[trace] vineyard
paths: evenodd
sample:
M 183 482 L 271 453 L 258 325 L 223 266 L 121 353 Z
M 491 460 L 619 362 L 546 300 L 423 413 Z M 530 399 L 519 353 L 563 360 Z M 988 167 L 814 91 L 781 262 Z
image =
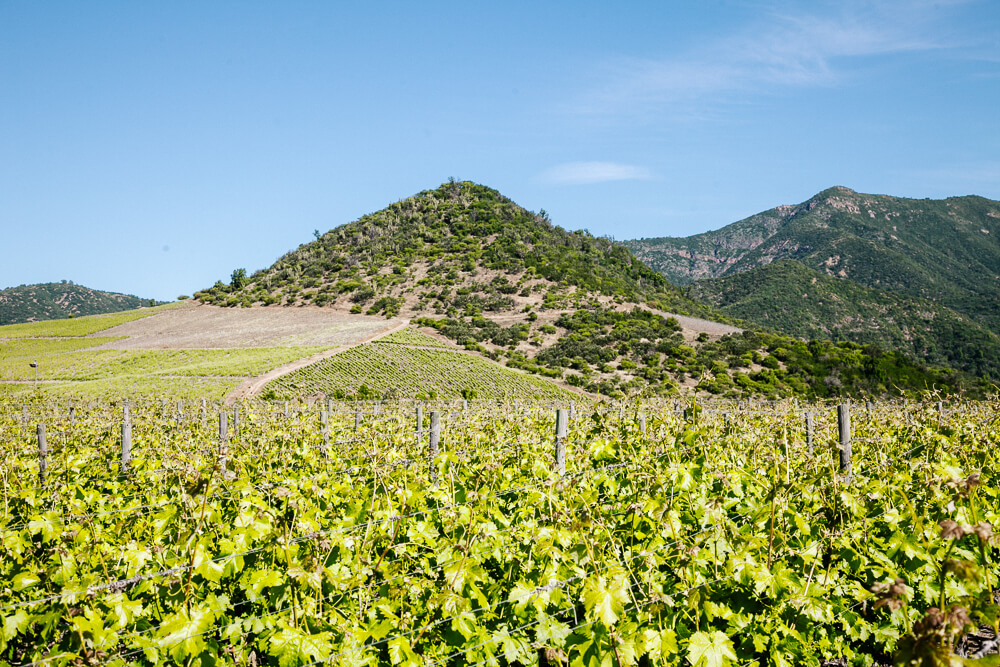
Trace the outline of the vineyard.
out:
M 508 368 L 479 356 L 461 351 L 430 336 L 408 328 L 388 335 L 370 343 L 355 347 L 285 375 L 267 385 L 263 395 L 274 398 L 290 398 L 303 395 L 327 394 L 340 398 L 357 398 L 361 399 L 415 397 L 424 399 L 470 397 L 497 399 L 571 399 L 574 395 L 568 390 L 548 380 Z
M 428 402 L 257 402 L 227 407 L 203 402 L 63 403 L 0 404 L 0 440 L 4 511 L 0 531 L 0 665 L 568 665 L 592 667 L 639 665 L 838 665 L 855 664 L 994 665 L 999 555 L 991 527 L 1000 519 L 997 479 L 1000 418 L 996 403 L 859 405 L 607 403 L 460 401 Z

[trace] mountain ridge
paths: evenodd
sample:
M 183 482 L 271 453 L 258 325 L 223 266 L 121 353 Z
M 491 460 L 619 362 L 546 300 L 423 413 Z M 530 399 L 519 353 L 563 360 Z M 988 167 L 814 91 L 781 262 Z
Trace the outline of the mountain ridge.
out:
M 156 305 L 155 301 L 127 294 L 97 290 L 75 284 L 71 281 L 64 281 L 57 283 L 46 283 L 18 286 L 0 290 L 0 325 L 12 324 L 125 311 L 145 306 Z
M 684 238 L 661 237 L 624 242 L 638 257 L 676 284 L 688 287 L 688 295 L 749 323 L 769 327 L 800 337 L 830 337 L 831 328 L 852 340 L 880 343 L 940 363 L 1000 378 L 995 358 L 1000 354 L 1000 307 L 1000 202 L 973 195 L 934 200 L 864 194 L 839 186 L 824 190 L 801 204 L 776 207 L 713 231 Z M 794 261 L 823 280 L 821 287 L 843 303 L 825 313 L 802 299 L 801 273 L 782 266 L 767 268 L 782 261 Z M 868 321 L 867 329 L 842 319 L 860 316 Z M 872 315 L 880 308 L 887 314 L 882 325 Z M 795 276 L 790 285 L 780 285 L 777 276 Z M 982 347 L 982 354 L 969 351 L 973 340 Z M 928 315 L 922 321 L 912 315 L 913 308 Z M 878 335 L 879 327 L 891 330 Z M 958 346 L 949 353 L 950 342 Z

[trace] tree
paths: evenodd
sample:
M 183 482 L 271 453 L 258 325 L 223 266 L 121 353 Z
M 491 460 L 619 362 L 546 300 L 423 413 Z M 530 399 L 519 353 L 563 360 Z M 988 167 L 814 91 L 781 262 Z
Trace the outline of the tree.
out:
M 232 272 L 231 279 L 231 287 L 234 289 L 242 289 L 247 283 L 247 274 L 245 268 L 238 268 Z

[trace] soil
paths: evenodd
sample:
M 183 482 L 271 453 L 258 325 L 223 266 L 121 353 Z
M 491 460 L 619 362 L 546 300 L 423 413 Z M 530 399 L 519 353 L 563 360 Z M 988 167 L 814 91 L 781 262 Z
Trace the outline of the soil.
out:
M 123 324 L 93 334 L 89 337 L 125 336 L 120 340 L 104 344 L 91 349 L 126 349 L 130 350 L 255 348 L 260 347 L 320 347 L 352 345 L 399 326 L 404 320 L 344 313 L 340 311 L 315 307 L 226 308 L 193 303 L 152 316 Z

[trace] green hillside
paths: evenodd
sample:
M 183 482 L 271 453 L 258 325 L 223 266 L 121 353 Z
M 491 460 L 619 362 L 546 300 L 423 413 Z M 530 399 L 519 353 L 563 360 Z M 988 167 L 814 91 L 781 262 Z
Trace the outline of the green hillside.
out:
M 19 286 L 0 290 L 0 325 L 59 319 L 124 311 L 157 304 L 153 301 L 130 295 L 94 290 L 65 281 L 60 283 L 51 283 Z
M 1000 311 L 1000 202 L 972 196 L 935 200 L 919 200 L 859 193 L 835 186 L 796 206 L 781 206 L 711 232 L 685 238 L 651 238 L 624 242 L 637 256 L 678 286 L 700 281 L 688 294 L 731 316 L 798 336 L 815 336 L 875 344 L 993 378 L 998 377 Z M 802 269 L 785 265 L 772 269 L 763 268 L 783 260 L 795 260 Z M 803 298 L 809 291 L 802 281 L 807 280 L 814 296 Z M 713 287 L 711 279 L 726 279 Z
M 580 306 L 597 296 L 644 303 L 680 314 L 713 317 L 713 311 L 688 299 L 660 275 L 635 259 L 623 245 L 582 232 L 570 232 L 551 224 L 544 212 L 539 215 L 521 208 L 493 189 L 467 182 L 450 182 L 435 190 L 425 191 L 330 231 L 280 258 L 275 264 L 248 277 L 235 271 L 229 286 L 220 283 L 195 295 L 200 301 L 222 305 L 339 305 L 370 313 L 437 312 L 442 314 L 505 313 L 521 311 L 525 305 L 544 302 L 544 307 Z
M 727 314 L 757 325 L 803 338 L 846 340 L 897 350 L 932 363 L 950 365 L 992 378 L 1000 378 L 1000 337 L 969 317 L 934 302 L 888 291 L 871 289 L 850 281 L 815 271 L 794 260 L 780 260 L 766 266 L 712 280 L 700 280 L 691 286 L 689 294 Z
M 248 275 L 243 269 L 194 296 L 200 302 L 235 307 L 281 307 L 312 305 L 348 312 L 410 318 L 416 325 L 436 330 L 468 350 L 502 364 L 607 396 L 659 395 L 698 390 L 733 396 L 753 394 L 826 396 L 903 393 L 935 388 L 979 391 L 975 381 L 960 373 L 931 368 L 881 348 L 848 343 L 804 345 L 785 336 L 746 333 L 726 334 L 713 322 L 679 324 L 673 315 L 691 315 L 724 323 L 728 316 L 696 301 L 640 262 L 621 244 L 554 226 L 545 214 L 529 212 L 490 188 L 467 182 L 449 182 L 322 234 L 282 257 L 272 266 Z M 370 392 L 410 394 L 421 391 L 402 371 L 416 359 L 371 361 L 386 352 L 383 345 L 372 345 L 303 370 L 270 388 L 276 395 L 318 391 L 356 395 L 364 383 Z M 370 382 L 352 376 L 347 358 L 381 375 Z M 458 368 L 446 391 L 462 391 L 464 371 Z
M 779 207 L 715 231 L 687 238 L 642 239 L 625 243 L 638 257 L 676 284 L 686 284 L 701 278 L 713 278 L 742 272 L 782 259 L 794 259 L 819 272 L 847 279 L 864 286 L 934 301 L 966 315 L 997 332 L 1000 326 L 1000 235 L 1000 202 L 972 196 L 935 200 L 918 200 L 858 193 L 839 187 L 826 190 L 800 205 Z

